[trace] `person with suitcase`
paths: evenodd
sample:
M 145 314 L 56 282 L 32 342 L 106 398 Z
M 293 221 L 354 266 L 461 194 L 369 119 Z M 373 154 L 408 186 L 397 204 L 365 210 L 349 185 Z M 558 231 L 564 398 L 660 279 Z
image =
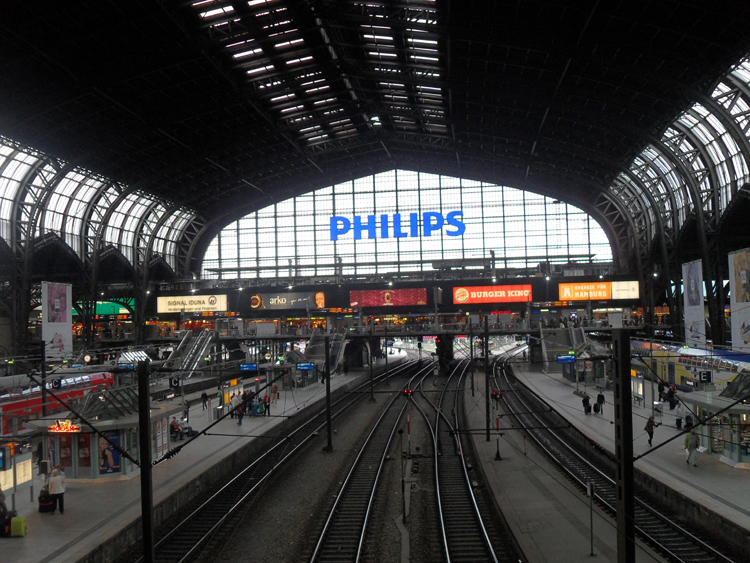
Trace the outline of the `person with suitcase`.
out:
M 584 395 L 582 399 L 582 402 L 584 410 L 585 415 L 587 415 L 591 413 L 590 396 L 586 393 L 584 393 Z
M 60 476 L 60 472 L 56 467 L 53 471 L 48 484 L 50 495 L 52 499 L 52 509 L 49 514 L 54 514 L 59 504 L 60 514 L 64 514 L 64 498 L 65 488 L 64 479 Z

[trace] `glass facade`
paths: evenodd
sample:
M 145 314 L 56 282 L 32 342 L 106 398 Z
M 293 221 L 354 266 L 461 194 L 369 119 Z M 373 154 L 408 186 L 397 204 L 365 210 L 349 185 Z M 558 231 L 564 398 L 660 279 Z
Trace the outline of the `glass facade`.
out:
M 608 262 L 613 260 L 609 242 L 602 228 L 586 213 L 566 203 L 509 187 L 443 176 L 400 170 L 394 170 L 321 189 L 262 209 L 226 226 L 209 246 L 203 261 L 203 277 L 210 279 L 345 275 L 361 275 L 434 270 L 434 261 L 488 259 L 494 250 L 497 268 L 533 267 L 545 260 L 555 263 L 580 262 Z M 439 229 L 440 217 L 431 214 L 425 222 L 425 213 L 440 214 L 446 223 Z M 462 212 L 461 216 L 454 216 L 452 226 L 448 221 L 450 212 Z M 436 229 L 425 234 L 426 221 Z M 456 236 L 462 223 L 465 227 L 463 234 Z

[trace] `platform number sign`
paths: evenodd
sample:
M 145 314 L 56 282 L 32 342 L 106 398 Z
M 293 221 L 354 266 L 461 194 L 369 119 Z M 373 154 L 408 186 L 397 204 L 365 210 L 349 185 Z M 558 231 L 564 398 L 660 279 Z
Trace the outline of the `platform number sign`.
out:
M 169 383 L 171 388 L 179 388 L 180 386 L 180 378 L 178 377 L 171 377 Z

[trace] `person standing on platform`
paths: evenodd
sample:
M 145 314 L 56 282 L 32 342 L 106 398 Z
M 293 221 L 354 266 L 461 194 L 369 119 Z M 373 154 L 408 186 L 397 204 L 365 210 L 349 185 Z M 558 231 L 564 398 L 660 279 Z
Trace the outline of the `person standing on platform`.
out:
M 244 410 L 242 405 L 239 405 L 235 411 L 237 415 L 238 421 L 237 425 L 240 426 L 242 425 L 242 421 L 244 414 Z
M 207 394 L 204 390 L 201 395 L 202 406 L 202 410 L 206 410 L 208 407 L 208 396 Z
M 271 389 L 272 402 L 276 402 L 278 398 L 278 386 L 276 382 L 274 382 Z
M 664 401 L 665 397 L 664 392 L 665 388 L 664 384 L 662 380 L 659 380 L 658 387 L 658 391 L 659 401 Z
M 597 405 L 599 406 L 598 410 L 599 414 L 603 414 L 603 407 L 605 403 L 605 397 L 603 394 L 602 390 L 599 390 L 599 392 L 597 396 Z
M 583 406 L 585 415 L 589 414 L 591 410 L 590 400 L 590 396 L 586 393 L 584 391 L 584 397 L 583 395 L 582 402 Z
M 686 452 L 686 463 L 689 465 L 692 457 L 692 465 L 697 467 L 697 459 L 696 452 L 698 447 L 700 447 L 700 436 L 696 433 L 695 428 L 691 428 L 690 433 L 686 434 L 684 443 Z
M 669 404 L 669 406 L 670 410 L 674 410 L 674 409 L 676 405 L 675 390 L 674 385 L 671 385 L 669 391 L 668 389 L 666 397 Z
M 681 429 L 683 419 L 685 415 L 685 410 L 682 402 L 679 402 L 676 408 L 675 415 L 675 424 L 677 429 Z
M 61 477 L 58 469 L 54 469 L 50 478 L 48 488 L 52 501 L 52 509 L 50 514 L 54 514 L 59 504 L 60 514 L 64 514 L 64 496 L 65 490 L 64 479 Z
M 263 397 L 264 407 L 264 412 L 265 416 L 270 416 L 270 398 L 268 394 L 265 394 L 264 399 Z
M 648 445 L 652 447 L 652 441 L 653 437 L 654 429 L 656 425 L 653 416 L 650 416 L 644 428 L 649 437 L 648 441 Z

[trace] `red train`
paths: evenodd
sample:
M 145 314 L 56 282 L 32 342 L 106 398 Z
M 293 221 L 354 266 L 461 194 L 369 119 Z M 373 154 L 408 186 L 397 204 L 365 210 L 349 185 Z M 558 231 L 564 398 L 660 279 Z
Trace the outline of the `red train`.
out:
M 41 387 L 25 375 L 0 377 L 0 434 L 11 434 L 16 424 L 19 430 L 23 429 L 25 421 L 41 418 L 42 406 Z M 114 374 L 107 372 L 97 373 L 80 373 L 67 377 L 53 376 L 47 379 L 47 388 L 68 405 L 74 406 L 90 391 L 108 388 L 114 384 Z M 47 399 L 47 415 L 53 414 L 68 410 L 48 394 Z

